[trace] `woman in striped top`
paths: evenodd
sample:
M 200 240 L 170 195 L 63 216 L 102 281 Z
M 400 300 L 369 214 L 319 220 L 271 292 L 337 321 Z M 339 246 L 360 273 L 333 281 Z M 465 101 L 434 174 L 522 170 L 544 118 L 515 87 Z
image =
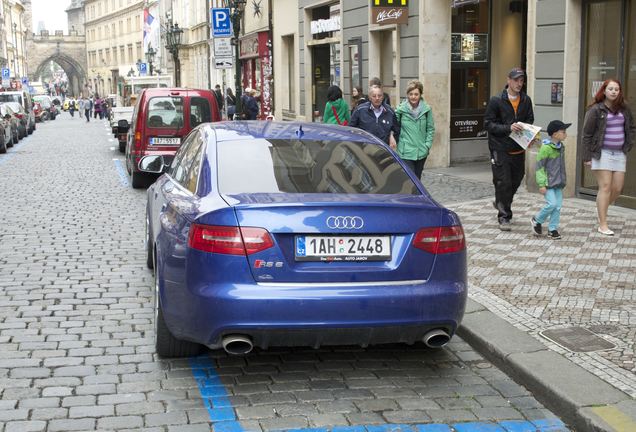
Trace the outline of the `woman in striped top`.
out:
M 623 96 L 621 83 L 615 79 L 610 79 L 605 81 L 595 95 L 593 103 L 589 106 L 585 116 L 582 141 L 583 147 L 583 160 L 586 165 L 590 166 L 597 180 L 598 190 L 596 202 L 599 223 L 598 232 L 604 235 L 610 236 L 615 234 L 608 226 L 607 220 L 608 206 L 618 198 L 622 191 L 625 177 L 627 154 L 632 148 L 636 135 L 636 126 L 633 119 L 632 113 Z

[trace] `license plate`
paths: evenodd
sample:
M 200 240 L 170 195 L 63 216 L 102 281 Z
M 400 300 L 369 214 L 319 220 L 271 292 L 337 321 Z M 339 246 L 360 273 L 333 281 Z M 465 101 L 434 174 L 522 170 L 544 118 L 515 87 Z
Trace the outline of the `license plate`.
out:
M 180 138 L 169 138 L 151 137 L 150 140 L 150 145 L 179 145 L 180 143 Z
M 390 236 L 295 236 L 295 257 L 297 261 L 386 261 L 391 259 L 390 240 Z

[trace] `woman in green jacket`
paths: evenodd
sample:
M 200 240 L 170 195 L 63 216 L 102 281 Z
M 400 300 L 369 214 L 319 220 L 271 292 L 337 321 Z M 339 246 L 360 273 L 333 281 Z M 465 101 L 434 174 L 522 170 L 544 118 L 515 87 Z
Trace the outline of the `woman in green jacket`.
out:
M 324 123 L 344 125 L 348 125 L 350 118 L 350 111 L 346 102 L 344 101 L 341 89 L 335 85 L 331 85 L 327 91 L 327 101 L 324 112 L 323 119 Z
M 406 93 L 408 98 L 397 107 L 396 112 L 397 119 L 401 126 L 399 141 L 397 145 L 397 151 L 402 160 L 411 168 L 418 178 L 421 178 L 423 168 L 433 142 L 435 130 L 433 115 L 431 108 L 424 100 L 422 96 L 423 90 L 423 86 L 421 82 L 417 80 L 413 80 L 408 83 Z

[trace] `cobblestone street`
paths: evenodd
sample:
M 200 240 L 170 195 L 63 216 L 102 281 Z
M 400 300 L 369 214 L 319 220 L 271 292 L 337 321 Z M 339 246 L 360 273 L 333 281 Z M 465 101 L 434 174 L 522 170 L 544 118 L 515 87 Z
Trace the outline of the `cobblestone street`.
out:
M 262 431 L 311 428 L 323 430 L 416 430 L 426 430 L 423 424 L 468 431 L 485 423 L 503 430 L 566 430 L 565 426 L 524 388 L 519 386 L 456 336 L 446 349 L 435 351 L 421 346 L 409 347 L 400 345 L 365 349 L 354 348 L 271 350 L 233 358 L 222 352 L 210 352 L 191 360 L 161 360 L 154 354 L 151 273 L 145 268 L 143 238 L 144 191 L 131 189 L 121 165 L 123 159 L 104 121 L 82 121 L 63 113 L 57 121 L 39 124 L 36 132 L 0 157 L 0 185 L 4 212 L 0 246 L 0 432 L 97 430 L 104 431 L 210 431 Z

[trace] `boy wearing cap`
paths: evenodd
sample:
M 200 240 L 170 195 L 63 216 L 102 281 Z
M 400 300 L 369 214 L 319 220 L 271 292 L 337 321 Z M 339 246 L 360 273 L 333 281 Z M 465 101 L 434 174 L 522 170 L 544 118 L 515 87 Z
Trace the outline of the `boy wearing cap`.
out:
M 501 94 L 491 97 L 487 105 L 484 117 L 484 125 L 488 133 L 488 142 L 491 158 L 491 165 L 495 190 L 495 200 L 493 204 L 498 213 L 499 228 L 503 231 L 511 231 L 510 225 L 513 214 L 511 208 L 514 196 L 525 174 L 525 150 L 510 137 L 511 131 L 523 131 L 523 127 L 519 122 L 531 124 L 534 122 L 534 116 L 531 98 L 522 91 L 525 80 L 525 73 L 523 69 L 516 67 L 509 71 L 506 86 Z
M 550 138 L 543 141 L 537 156 L 536 171 L 536 180 L 540 193 L 544 195 L 546 202 L 545 206 L 531 219 L 532 226 L 534 234 L 538 236 L 542 235 L 542 225 L 549 217 L 548 238 L 560 240 L 561 236 L 558 230 L 563 197 L 563 189 L 566 184 L 566 176 L 563 140 L 567 137 L 566 130 L 572 123 L 564 123 L 559 120 L 554 120 L 549 123 L 547 130 Z

